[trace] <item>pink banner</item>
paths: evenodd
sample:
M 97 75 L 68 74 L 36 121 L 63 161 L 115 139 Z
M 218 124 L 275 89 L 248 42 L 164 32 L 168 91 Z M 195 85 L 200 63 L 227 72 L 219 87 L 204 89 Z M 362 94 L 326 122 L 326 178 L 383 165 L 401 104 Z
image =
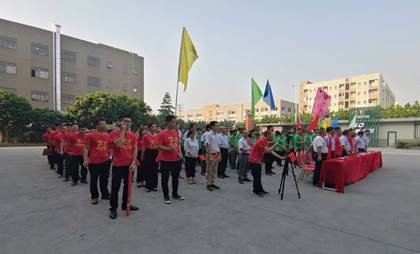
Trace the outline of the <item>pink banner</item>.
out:
M 312 115 L 317 116 L 324 117 L 325 115 L 328 111 L 329 105 L 330 107 L 331 96 L 330 96 L 320 88 L 318 88 L 313 107 L 312 111 Z

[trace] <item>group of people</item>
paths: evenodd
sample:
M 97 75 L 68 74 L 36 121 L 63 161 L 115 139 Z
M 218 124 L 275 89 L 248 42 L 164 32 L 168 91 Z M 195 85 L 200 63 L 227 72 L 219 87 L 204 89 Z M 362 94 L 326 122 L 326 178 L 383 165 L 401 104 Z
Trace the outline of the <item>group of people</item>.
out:
M 205 176 L 206 187 L 208 191 L 220 190 L 215 179 L 229 177 L 226 173 L 228 163 L 232 170 L 237 170 L 238 183 L 251 182 L 248 176 L 250 170 L 253 180 L 253 191 L 259 198 L 269 193 L 264 190 L 261 182 L 262 166 L 264 162 L 266 175 L 274 175 L 273 166 L 274 162 L 281 166 L 283 160 L 287 168 L 289 154 L 307 151 L 313 156 L 316 166 L 313 178 L 314 185 L 318 184 L 320 168 L 324 160 L 337 156 L 349 155 L 367 150 L 369 139 L 369 131 L 361 132 L 355 137 L 353 129 L 341 132 L 340 128 L 320 129 L 316 132 L 305 133 L 303 129 L 275 132 L 273 126 L 268 126 L 264 132 L 260 133 L 256 130 L 234 129 L 229 132 L 216 121 L 210 122 L 204 130 L 192 123 L 187 131 L 182 132 L 177 124 L 175 116 L 166 116 L 166 127 L 163 131 L 155 124 L 140 127 L 136 133 L 132 128 L 132 120 L 130 116 L 121 116 L 114 130 L 108 130 L 105 119 L 98 119 L 95 123 L 95 129 L 90 131 L 84 126 L 61 124 L 47 130 L 43 137 L 47 145 L 47 154 L 50 167 L 61 178 L 75 186 L 81 183 L 88 184 L 87 177 L 89 171 L 91 204 L 96 205 L 99 201 L 99 192 L 101 200 L 110 200 L 110 218 L 117 219 L 118 197 L 123 181 L 122 210 L 139 210 L 136 206 L 128 204 L 128 180 L 137 170 L 135 179 L 138 187 L 145 188 L 146 192 L 157 192 L 159 171 L 161 175 L 161 186 L 164 202 L 171 205 L 168 182 L 171 175 L 172 181 L 172 200 L 184 200 L 178 191 L 179 179 L 184 177 L 179 174 L 184 167 L 187 184 L 196 184 L 196 167 L 201 166 L 201 175 Z M 111 171 L 111 190 L 107 187 Z

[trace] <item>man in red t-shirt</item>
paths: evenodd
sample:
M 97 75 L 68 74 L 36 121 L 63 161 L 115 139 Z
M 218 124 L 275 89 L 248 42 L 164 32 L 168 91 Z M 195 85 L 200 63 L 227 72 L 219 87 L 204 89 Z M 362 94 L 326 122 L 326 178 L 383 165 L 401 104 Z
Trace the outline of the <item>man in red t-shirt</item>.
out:
M 159 137 L 157 134 L 157 124 L 149 124 L 149 134 L 144 135 L 143 142 L 142 161 L 144 165 L 142 168 L 144 171 L 144 175 L 146 183 L 146 192 L 155 191 L 158 185 L 158 163 L 156 159 L 159 152 L 158 148 L 159 142 Z
M 108 201 L 110 196 L 108 188 L 108 182 L 110 167 L 110 145 L 109 134 L 105 132 L 106 128 L 106 121 L 103 119 L 98 119 L 95 123 L 97 129 L 85 135 L 83 141 L 84 145 L 83 162 L 84 167 L 89 168 L 90 179 L 90 183 L 91 203 L 95 205 L 98 203 L 99 194 L 98 189 L 98 179 L 99 177 L 99 182 L 101 194 L 101 198 Z
M 184 198 L 178 194 L 178 185 L 180 169 L 181 163 L 180 165 L 181 156 L 180 139 L 176 124 L 176 117 L 171 115 L 166 117 L 165 121 L 167 126 L 166 130 L 162 131 L 158 136 L 159 149 L 159 153 L 157 159 L 160 163 L 160 168 L 162 176 L 161 181 L 162 189 L 164 197 L 164 201 L 167 205 L 171 203 L 169 195 L 169 191 L 168 184 L 169 176 L 171 173 L 172 179 L 172 195 L 173 199 L 179 200 L 183 200 Z
M 87 175 L 87 168 L 83 164 L 84 143 L 83 142 L 87 129 L 86 127 L 78 127 L 78 131 L 67 134 L 67 140 L 69 148 L 69 166 L 70 172 L 72 179 L 72 186 L 78 185 L 77 184 L 80 178 L 81 183 L 87 183 L 86 179 Z M 81 166 L 80 174 L 81 172 L 81 179 L 79 172 L 79 166 Z
M 64 177 L 64 182 L 68 182 L 70 178 L 71 174 L 70 163 L 70 153 L 72 152 L 72 148 L 74 148 L 69 145 L 69 137 L 73 134 L 78 132 L 79 131 L 79 127 L 77 124 L 73 124 L 64 135 L 64 143 L 63 147 L 64 155 L 64 169 L 65 175 L 64 173 L 65 179 Z
M 119 127 L 121 128 L 115 130 L 110 133 L 110 138 L 112 145 L 113 156 L 112 157 L 112 180 L 110 204 L 110 218 L 114 220 L 117 216 L 118 200 L 118 195 L 122 179 L 124 182 L 121 210 L 127 210 L 128 177 L 128 174 L 132 174 L 136 167 L 138 148 L 137 137 L 131 130 L 132 121 L 130 116 L 121 116 L 119 119 Z M 138 206 L 130 205 L 129 209 L 132 211 L 138 210 Z
M 56 154 L 57 171 L 55 172 L 58 174 L 58 178 L 59 178 L 63 177 L 63 173 L 64 167 L 63 162 L 64 164 L 64 147 L 65 137 L 67 130 L 67 128 L 65 124 L 61 124 L 59 127 L 58 131 L 53 135 L 53 141 Z
M 273 138 L 273 134 L 270 130 L 266 130 L 257 142 L 253 146 L 251 150 L 250 154 L 248 158 L 249 165 L 253 178 L 253 191 L 257 196 L 261 197 L 265 194 L 269 194 L 263 188 L 261 181 L 261 164 L 264 158 L 264 154 L 271 154 L 274 158 L 279 159 L 285 159 L 272 150 L 277 146 L 277 142 L 271 147 L 269 147 L 269 143 Z

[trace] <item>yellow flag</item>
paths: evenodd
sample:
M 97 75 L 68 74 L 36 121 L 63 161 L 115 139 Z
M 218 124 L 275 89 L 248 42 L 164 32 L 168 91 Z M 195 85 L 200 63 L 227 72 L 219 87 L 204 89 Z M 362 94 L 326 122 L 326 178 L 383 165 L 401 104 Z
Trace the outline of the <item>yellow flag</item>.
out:
M 198 57 L 195 47 L 185 27 L 183 27 L 183 29 L 181 43 L 180 55 L 178 73 L 178 82 L 182 82 L 184 86 L 184 91 L 186 91 L 188 80 L 188 74 L 194 62 Z
M 331 126 L 332 121 L 330 117 L 327 118 L 327 120 L 326 118 L 322 124 L 322 127 L 325 129 Z

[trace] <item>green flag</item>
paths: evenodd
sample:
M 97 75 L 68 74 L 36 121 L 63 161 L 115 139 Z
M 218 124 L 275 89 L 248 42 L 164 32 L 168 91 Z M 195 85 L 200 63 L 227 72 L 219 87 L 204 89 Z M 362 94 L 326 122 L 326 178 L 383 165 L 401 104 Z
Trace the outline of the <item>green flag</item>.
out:
M 251 108 L 251 112 L 252 118 L 255 118 L 255 106 L 257 102 L 261 99 L 263 95 L 262 92 L 259 87 L 255 80 L 252 78 L 251 77 L 252 89 L 252 97 Z
M 356 126 L 356 124 L 357 114 L 355 114 L 351 122 L 350 123 L 348 128 L 350 129 L 351 128 L 355 128 Z

